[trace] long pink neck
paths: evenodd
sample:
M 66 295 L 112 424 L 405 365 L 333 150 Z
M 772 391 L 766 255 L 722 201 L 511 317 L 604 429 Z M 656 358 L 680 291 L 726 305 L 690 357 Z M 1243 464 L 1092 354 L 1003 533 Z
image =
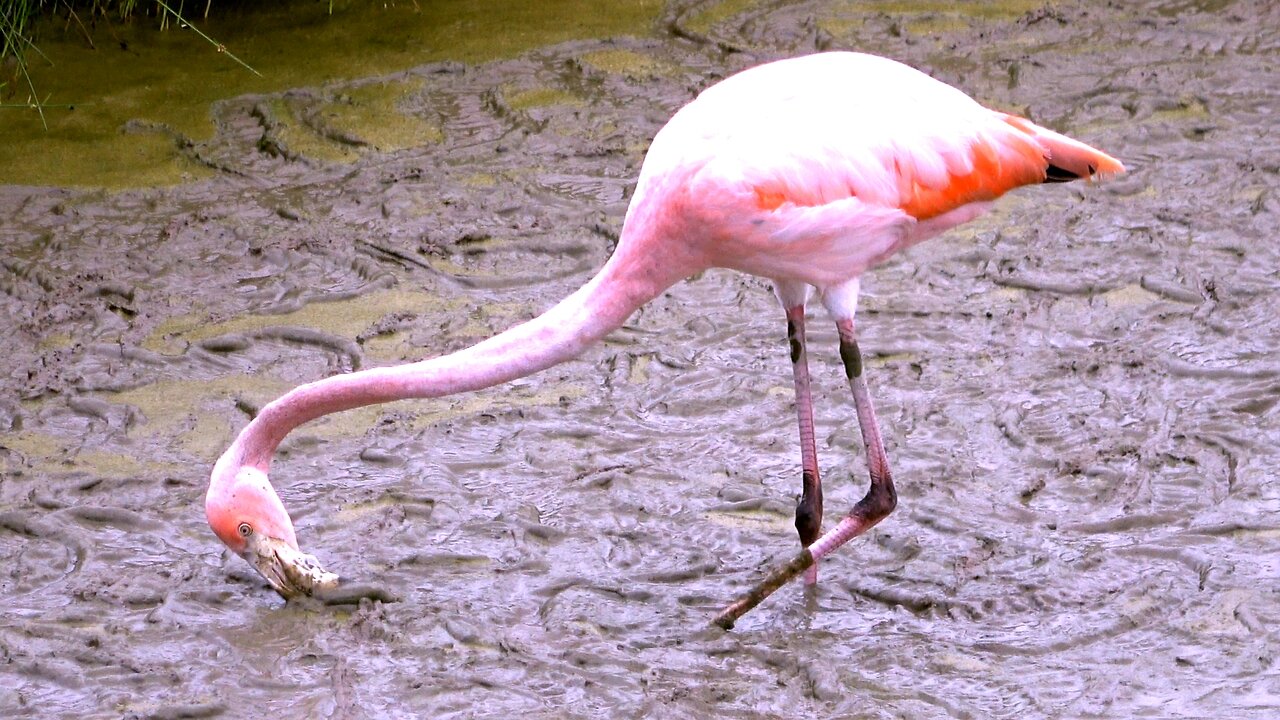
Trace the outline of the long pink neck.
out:
M 542 315 L 466 349 L 444 356 L 400 366 L 376 368 L 332 377 L 299 386 L 264 407 L 218 462 L 234 467 L 253 466 L 267 473 L 273 452 L 288 433 L 301 424 L 335 412 L 407 398 L 430 398 L 481 389 L 519 378 L 571 359 L 624 323 L 635 310 L 680 279 L 703 268 L 686 257 L 656 257 L 643 247 L 646 243 L 629 243 L 624 240 L 602 270 L 588 283 Z

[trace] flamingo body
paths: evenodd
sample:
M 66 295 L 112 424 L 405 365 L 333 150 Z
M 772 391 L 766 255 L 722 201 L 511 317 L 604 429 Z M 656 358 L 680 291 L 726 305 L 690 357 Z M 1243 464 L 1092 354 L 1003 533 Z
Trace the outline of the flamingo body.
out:
M 292 523 L 267 478 L 272 453 L 290 429 L 325 414 L 396 399 L 437 397 L 496 385 L 568 360 L 624 323 L 634 310 L 683 278 L 710 267 L 727 267 L 771 279 L 785 310 L 794 372 L 802 459 L 802 495 L 796 517 L 803 553 L 716 619 L 725 627 L 796 573 L 815 583 L 817 560 L 891 513 L 897 500 L 857 347 L 853 322 L 861 275 L 898 251 L 978 216 L 999 196 L 1016 186 L 1122 172 L 1124 166 L 1108 155 L 1022 118 L 984 108 L 961 92 L 901 63 L 869 55 L 839 51 L 780 61 L 749 69 L 712 86 L 674 115 L 650 146 L 615 252 L 596 277 L 543 315 L 460 352 L 415 363 L 339 375 L 300 386 L 264 407 L 215 464 L 205 505 L 210 525 L 227 546 L 250 561 L 282 595 L 308 594 L 336 579 L 298 550 Z M 853 394 L 872 484 L 867 496 L 830 531 L 822 533 L 822 506 L 804 338 L 805 305 L 814 289 L 837 324 L 841 357 Z
M 705 262 L 773 279 L 801 281 L 821 289 L 853 279 L 899 250 L 976 217 L 990 200 L 1017 186 L 1045 181 L 1051 158 L 1077 176 L 1123 170 L 1118 161 L 1027 121 L 985 108 L 961 92 L 906 65 L 872 55 L 836 51 L 776 62 L 749 69 L 714 85 L 679 111 L 656 136 L 645 159 L 627 221 L 649 214 L 669 228 L 660 236 L 702 240 Z

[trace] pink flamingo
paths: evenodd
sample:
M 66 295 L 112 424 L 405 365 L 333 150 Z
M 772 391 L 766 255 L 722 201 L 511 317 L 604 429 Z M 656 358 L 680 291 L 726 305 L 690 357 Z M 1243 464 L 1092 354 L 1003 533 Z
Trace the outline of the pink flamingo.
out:
M 595 278 L 542 315 L 460 352 L 414 363 L 344 374 L 302 385 L 264 407 L 215 464 L 206 498 L 207 518 L 214 532 L 231 550 L 244 557 L 286 598 L 334 586 L 338 579 L 298 548 L 292 521 L 266 476 L 274 449 L 293 428 L 326 414 L 406 398 L 432 398 L 489 387 L 534 373 L 576 356 L 626 321 L 633 311 L 681 279 L 711 267 L 728 267 L 772 280 L 787 320 L 801 449 L 802 491 L 795 517 L 803 551 L 715 619 L 723 628 L 798 573 L 815 583 L 817 561 L 886 517 L 896 507 L 896 495 L 857 345 L 854 320 L 861 275 L 895 253 L 982 214 L 996 197 L 1017 186 L 1124 172 L 1119 160 L 1019 117 L 987 109 L 959 91 L 903 64 L 871 55 L 835 52 L 779 61 L 749 69 L 712 86 L 678 112 L 656 136 L 648 152 L 614 253 Z M 841 357 L 851 389 L 870 475 L 870 490 L 829 532 L 822 533 L 822 501 L 805 346 L 805 306 L 814 290 L 837 325 Z

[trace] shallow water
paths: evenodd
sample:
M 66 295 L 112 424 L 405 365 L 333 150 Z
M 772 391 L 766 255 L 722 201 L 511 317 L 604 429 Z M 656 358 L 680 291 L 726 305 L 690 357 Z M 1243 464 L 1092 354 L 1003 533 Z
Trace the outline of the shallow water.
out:
M 634 37 L 554 45 L 490 64 L 427 64 L 399 75 L 216 103 L 217 135 L 192 149 L 217 175 L 175 187 L 114 192 L 10 186 L 0 189 L 0 317 L 8 317 L 0 401 L 0 715 L 7 717 L 475 717 L 1274 717 L 1280 710 L 1276 408 L 1280 393 L 1276 283 L 1280 158 L 1274 140 L 1279 14 L 1265 2 L 1008 5 L 965 11 L 825 3 L 667 7 L 662 22 Z M 860 48 L 914 63 L 990 104 L 1024 113 L 1122 157 L 1131 173 L 1106 184 L 1023 188 L 984 219 L 905 253 L 863 280 L 862 343 L 901 498 L 898 512 L 824 565 L 816 595 L 788 586 L 726 633 L 705 629 L 712 614 L 796 547 L 789 521 L 799 478 L 784 322 L 764 281 L 718 270 L 676 286 L 584 358 L 486 393 L 351 412 L 302 428 L 287 439 L 271 472 L 307 549 L 344 574 L 390 588 L 401 601 L 335 608 L 280 601 L 243 561 L 222 552 L 201 511 L 209 466 L 255 408 L 294 384 L 343 370 L 451 352 L 534 315 L 585 281 L 610 253 L 648 138 L 695 91 L 741 66 L 821 48 Z M 830 515 L 855 502 L 866 484 L 851 402 L 837 366 L 833 328 L 815 313 L 810 351 Z M 376 128 L 326 113 L 373 85 L 399 84 L 394 122 L 423 128 L 425 142 L 382 153 L 349 141 Z

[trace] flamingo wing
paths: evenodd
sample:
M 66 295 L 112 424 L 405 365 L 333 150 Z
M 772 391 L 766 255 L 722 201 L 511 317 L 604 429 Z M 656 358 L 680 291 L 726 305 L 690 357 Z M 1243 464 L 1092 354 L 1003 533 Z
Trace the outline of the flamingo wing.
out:
M 1123 170 L 1119 162 L 1087 146 L 1017 117 L 987 109 L 961 92 L 908 66 L 881 57 L 844 52 L 814 55 L 755 67 L 711 87 L 679 112 L 653 141 L 636 194 L 654 191 L 661 181 L 669 206 L 680 208 L 697 228 L 724 246 L 713 252 L 715 263 L 775 278 L 793 276 L 789 254 L 807 283 L 855 276 L 902 247 L 917 242 L 978 215 L 986 202 L 1017 186 Z M 766 254 L 773 266 L 760 265 Z

